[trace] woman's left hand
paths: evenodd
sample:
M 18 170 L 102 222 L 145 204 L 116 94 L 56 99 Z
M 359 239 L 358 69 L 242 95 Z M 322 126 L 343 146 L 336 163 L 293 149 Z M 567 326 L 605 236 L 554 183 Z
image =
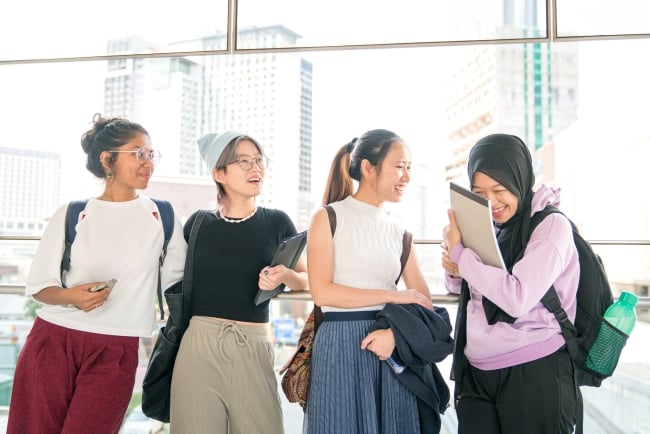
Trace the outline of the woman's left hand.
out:
M 461 277 L 458 267 L 458 264 L 453 262 L 450 257 L 449 253 L 443 246 L 442 259 L 442 266 L 449 275 L 456 278 Z
M 289 269 L 283 265 L 281 264 L 272 267 L 265 267 L 261 270 L 259 274 L 258 285 L 260 289 L 265 290 L 272 290 L 281 284 L 286 280 L 286 274 L 288 273 Z
M 443 241 L 441 245 L 442 251 L 442 265 L 446 272 L 451 276 L 457 278 L 461 276 L 458 268 L 458 264 L 453 262 L 450 255 L 454 247 L 461 242 L 461 235 L 456 222 L 454 213 L 451 209 L 447 211 L 450 224 L 443 229 Z
M 391 328 L 376 330 L 368 334 L 361 342 L 361 348 L 372 352 L 381 360 L 387 360 L 392 354 L 395 348 L 395 342 L 394 335 Z

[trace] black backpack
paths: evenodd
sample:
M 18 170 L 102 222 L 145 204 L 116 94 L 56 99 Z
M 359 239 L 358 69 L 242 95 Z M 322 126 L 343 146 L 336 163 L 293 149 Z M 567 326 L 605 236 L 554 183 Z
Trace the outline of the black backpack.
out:
M 70 253 L 72 244 L 76 236 L 76 226 L 79 214 L 85 209 L 88 199 L 84 199 L 70 202 L 66 211 L 65 222 L 65 245 L 60 267 L 61 281 L 64 286 L 65 275 L 70 267 Z M 164 240 L 162 249 L 159 260 L 159 267 L 162 267 L 167 251 L 167 246 L 174 230 L 174 213 L 171 205 L 167 200 L 151 199 L 156 205 L 162 221 L 164 233 Z M 157 293 L 158 301 L 161 314 L 161 320 L 164 320 L 164 309 L 163 304 L 160 273 L 159 272 Z
M 580 234 L 574 223 L 567 217 L 572 226 L 574 241 L 578 252 L 580 268 L 580 275 L 577 293 L 577 309 L 575 323 L 571 323 L 561 305 L 553 285 L 541 300 L 545 307 L 554 314 L 560 325 L 562 333 L 567 343 L 567 349 L 574 362 L 578 385 L 599 387 L 602 380 L 612 375 L 613 369 L 609 372 L 599 372 L 590 368 L 600 364 L 590 352 L 602 326 L 608 326 L 603 317 L 606 310 L 613 302 L 613 294 L 601 258 L 592 250 L 591 246 Z M 548 206 L 543 210 L 537 213 L 531 218 L 531 233 L 540 222 L 548 215 L 554 213 L 564 214 L 554 206 Z M 621 349 L 626 341 L 622 340 Z

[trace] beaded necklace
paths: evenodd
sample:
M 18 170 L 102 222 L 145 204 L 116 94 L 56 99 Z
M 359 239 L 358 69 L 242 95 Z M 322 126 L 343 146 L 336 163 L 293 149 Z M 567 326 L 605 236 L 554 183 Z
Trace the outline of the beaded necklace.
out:
M 252 213 L 245 217 L 240 219 L 232 219 L 225 216 L 220 213 L 219 210 L 215 210 L 215 215 L 219 218 L 220 218 L 226 222 L 231 223 L 241 223 L 251 218 L 255 215 L 258 208 L 256 207 L 255 207 L 252 212 Z

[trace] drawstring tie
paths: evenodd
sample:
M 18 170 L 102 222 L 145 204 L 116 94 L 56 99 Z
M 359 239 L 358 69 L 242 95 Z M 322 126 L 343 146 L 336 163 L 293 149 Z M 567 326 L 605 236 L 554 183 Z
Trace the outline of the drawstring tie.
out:
M 233 360 L 229 359 L 223 349 L 224 339 L 225 335 L 229 333 L 233 334 L 235 338 L 235 343 L 239 346 L 244 346 L 248 347 L 249 353 L 252 357 L 252 350 L 248 343 L 248 336 L 234 323 L 224 323 L 219 333 L 218 338 L 220 342 L 220 350 L 222 355 L 227 361 L 231 362 Z

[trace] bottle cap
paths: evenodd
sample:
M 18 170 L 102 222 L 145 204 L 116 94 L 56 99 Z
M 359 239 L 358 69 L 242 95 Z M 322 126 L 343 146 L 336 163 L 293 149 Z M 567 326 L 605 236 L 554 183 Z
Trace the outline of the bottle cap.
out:
M 620 293 L 619 300 L 620 301 L 627 304 L 628 304 L 632 306 L 636 306 L 638 299 L 638 298 L 635 294 L 628 292 L 624 291 Z

